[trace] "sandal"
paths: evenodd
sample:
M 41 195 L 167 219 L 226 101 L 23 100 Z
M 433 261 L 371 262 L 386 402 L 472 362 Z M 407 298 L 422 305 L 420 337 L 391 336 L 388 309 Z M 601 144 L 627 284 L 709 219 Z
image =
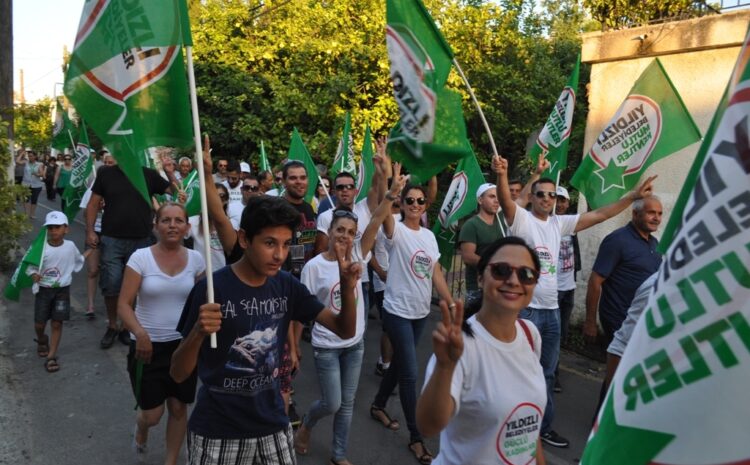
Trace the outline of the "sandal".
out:
M 37 355 L 40 357 L 47 357 L 49 353 L 49 338 L 45 335 L 44 339 L 33 339 L 37 344 Z
M 93 309 L 89 309 L 89 310 L 85 312 L 85 316 L 88 320 L 92 320 L 96 318 L 96 315 L 94 310 Z
M 379 422 L 383 425 L 390 430 L 395 431 L 399 430 L 400 426 L 398 420 L 392 419 L 385 409 L 378 407 L 374 405 L 371 405 L 370 412 L 371 417 L 375 420 Z
M 295 452 L 299 455 L 307 455 L 309 451 L 309 440 L 312 432 L 303 425 L 300 425 L 294 436 L 294 448 Z
M 44 366 L 47 372 L 49 373 L 53 373 L 59 371 L 60 367 L 55 356 L 46 360 Z
M 417 440 L 410 442 L 408 446 L 410 451 L 412 452 L 419 463 L 425 465 L 430 465 L 434 458 L 430 451 L 427 449 L 422 440 Z M 422 453 L 421 456 L 415 448 L 411 447 L 418 444 L 421 445 Z

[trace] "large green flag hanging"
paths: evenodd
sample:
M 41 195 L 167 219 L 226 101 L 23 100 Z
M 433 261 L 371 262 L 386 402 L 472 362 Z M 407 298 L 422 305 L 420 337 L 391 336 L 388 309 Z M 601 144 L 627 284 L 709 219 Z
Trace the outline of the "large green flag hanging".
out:
M 621 360 L 581 461 L 582 465 L 711 464 L 750 464 L 750 404 L 747 400 L 747 387 L 750 376 L 750 239 L 748 207 L 750 203 L 750 142 L 747 129 L 750 118 L 750 38 L 748 34 L 729 83 L 694 165 L 695 176 L 689 177 L 681 192 L 687 200 L 671 214 L 678 228 L 665 255 L 656 283 Z
M 351 133 L 351 122 L 350 113 L 347 112 L 341 139 L 340 139 L 335 158 L 329 174 L 332 179 L 340 172 L 346 172 L 354 175 L 356 171 L 356 168 L 354 160 L 354 152 L 353 139 Z
M 541 175 L 559 182 L 559 175 L 567 166 L 567 156 L 569 141 L 569 137 L 571 133 L 574 110 L 579 79 L 580 58 L 579 54 L 573 71 L 565 87 L 562 92 L 529 154 L 536 166 L 540 154 L 544 154 L 551 166 Z
M 484 177 L 474 154 L 461 159 L 457 165 L 455 173 L 438 214 L 438 219 L 433 227 L 433 231 L 436 237 L 441 255 L 440 262 L 444 269 L 449 271 L 455 250 L 456 229 L 458 221 L 464 217 L 475 212 L 477 207 L 476 194 L 478 188 L 485 182 Z
M 570 183 L 583 193 L 590 207 L 595 208 L 615 202 L 636 186 L 641 175 L 651 164 L 684 148 L 700 139 L 699 131 L 658 59 L 655 59 L 640 76 L 624 101 L 583 159 Z
M 134 0 L 126 2 L 89 1 L 85 2 L 64 86 L 65 94 L 116 158 L 119 166 L 147 202 L 150 202 L 141 166 L 141 155 L 148 147 L 161 146 L 189 148 L 193 143 L 187 84 L 181 46 L 189 42 L 189 30 L 184 19 L 186 7 L 183 0 Z
M 260 147 L 260 156 L 259 171 L 266 171 L 271 172 L 271 167 L 268 161 L 264 146 L 264 142 L 262 141 L 261 140 Z
M 371 187 L 375 169 L 373 159 L 373 152 L 370 127 L 366 125 L 366 127 L 360 162 L 358 167 L 357 182 L 358 195 L 356 201 L 362 200 L 366 198 Z
M 73 141 L 77 136 L 77 132 L 75 127 L 68 115 L 68 111 L 63 108 L 61 101 L 57 98 L 56 102 L 55 115 L 55 120 L 53 126 L 53 136 L 51 146 L 58 151 L 63 151 L 67 148 L 73 148 Z
M 414 177 L 424 181 L 450 164 L 473 153 L 467 138 L 459 94 L 444 87 L 452 65 L 453 53 L 424 6 L 420 0 L 387 0 L 387 17 L 386 40 L 391 66 L 391 77 L 395 98 L 399 108 L 400 120 L 390 133 L 388 144 L 389 152 L 395 160 L 401 161 Z
M 18 302 L 21 290 L 25 288 L 31 288 L 34 284 L 32 278 L 26 274 L 28 266 L 33 266 L 40 267 L 43 256 L 47 230 L 43 227 L 38 234 L 22 258 L 18 266 L 4 289 L 4 298 Z
M 87 133 L 85 122 L 81 119 L 81 124 L 80 137 L 75 149 L 70 180 L 63 193 L 63 197 L 65 200 L 66 207 L 64 212 L 68 219 L 69 224 L 72 224 L 79 209 L 81 201 L 87 189 L 92 186 L 95 178 L 95 174 L 92 154 Z
M 294 128 L 288 154 L 288 160 L 296 160 L 301 162 L 304 164 L 308 178 L 308 187 L 305 199 L 306 202 L 311 203 L 318 183 L 317 177 L 318 173 L 310 154 L 304 144 L 297 128 Z

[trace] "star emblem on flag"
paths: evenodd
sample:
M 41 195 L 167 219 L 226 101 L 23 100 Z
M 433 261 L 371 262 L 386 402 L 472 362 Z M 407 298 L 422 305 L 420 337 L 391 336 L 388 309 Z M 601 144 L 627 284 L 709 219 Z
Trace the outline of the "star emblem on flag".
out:
M 625 189 L 624 182 L 624 173 L 627 167 L 619 167 L 611 158 L 606 167 L 595 171 L 593 173 L 602 180 L 602 188 L 601 192 L 602 194 L 613 188 L 621 189 Z

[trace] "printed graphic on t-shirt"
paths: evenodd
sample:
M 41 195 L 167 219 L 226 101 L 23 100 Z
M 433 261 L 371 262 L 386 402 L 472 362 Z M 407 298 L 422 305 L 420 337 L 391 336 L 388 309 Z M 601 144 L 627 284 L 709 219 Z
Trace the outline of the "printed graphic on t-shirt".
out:
M 545 246 L 538 246 L 534 249 L 540 261 L 541 268 L 540 269 L 540 273 L 543 275 L 547 274 L 554 275 L 556 274 L 556 267 L 553 260 L 552 254 L 549 249 Z
M 340 282 L 338 282 L 330 289 L 330 301 L 331 309 L 336 312 L 340 312 L 342 304 L 341 303 L 341 293 Z M 360 286 L 355 286 L 355 307 L 357 303 L 359 298 Z
M 570 236 L 565 236 L 561 241 L 559 257 L 558 263 L 559 269 L 561 273 L 568 272 L 572 271 L 574 267 L 574 255 L 573 242 Z
M 503 462 L 509 465 L 525 465 L 533 462 L 536 456 L 538 432 L 540 429 L 543 412 L 539 407 L 531 403 L 520 403 L 504 421 L 497 437 L 496 444 L 497 451 Z
M 223 247 L 216 231 L 214 231 L 209 234 L 210 239 L 210 248 L 215 251 L 219 251 L 223 253 Z
M 42 270 L 40 284 L 45 287 L 59 287 L 60 284 L 61 274 L 60 270 L 56 267 L 53 267 Z
M 422 279 L 431 279 L 432 259 L 423 250 L 419 250 L 415 252 L 410 261 L 410 267 L 412 272 L 417 278 Z

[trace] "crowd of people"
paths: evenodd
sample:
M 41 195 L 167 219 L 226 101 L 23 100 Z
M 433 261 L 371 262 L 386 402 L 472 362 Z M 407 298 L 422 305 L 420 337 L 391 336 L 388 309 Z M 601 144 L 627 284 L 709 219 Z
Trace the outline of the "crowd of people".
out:
M 553 429 L 555 418 L 554 393 L 562 390 L 557 374 L 561 342 L 566 338 L 581 259 L 575 234 L 615 216 L 632 204 L 632 221 L 603 240 L 587 286 L 585 337 L 596 339 L 598 314 L 607 344 L 614 339 L 613 360 L 622 353 L 623 338 L 616 336 L 640 287 L 661 263 L 654 236 L 663 215 L 660 200 L 653 195 L 653 176 L 616 203 L 581 214 L 570 214 L 570 192 L 542 174 L 549 167 L 543 156 L 526 184 L 508 178 L 508 161 L 498 155 L 492 159 L 491 181 L 476 189 L 477 213 L 463 223 L 456 245 L 465 265 L 466 296 L 452 295 L 439 262 L 440 252 L 425 213 L 437 194 L 436 178 L 425 185 L 413 184 L 387 156 L 384 139 L 377 140 L 371 189 L 360 199 L 355 174 L 344 172 L 328 178 L 324 169 L 310 174 L 302 163 L 288 160 L 273 170 L 253 173 L 249 164 L 229 158 L 210 159 L 210 141 L 205 138 L 203 159 L 209 237 L 205 237 L 201 216 L 188 217 L 181 183 L 196 169 L 191 158 L 163 158 L 160 170 L 142 168 L 153 204 L 147 204 L 106 150 L 98 154 L 96 179 L 82 202 L 86 227 L 85 254 L 64 237 L 69 227 L 63 212 L 52 212 L 46 217 L 47 243 L 41 268 L 28 271 L 41 287 L 35 298 L 36 346 L 48 372 L 57 372 L 62 323 L 69 318 L 71 274 L 88 262 L 88 317 L 95 318 L 95 290 L 101 290 L 108 324 L 99 346 L 107 350 L 117 339 L 129 346 L 128 371 L 138 407 L 133 435 L 135 455 L 145 457 L 149 432 L 167 411 L 166 464 L 175 464 L 186 437 L 189 464 L 294 464 L 297 456 L 309 453 L 313 431 L 321 417 L 334 415 L 331 465 L 346 465 L 349 432 L 362 365 L 365 329 L 371 304 L 377 306 L 383 329 L 376 372 L 383 377 L 368 413 L 387 430 L 400 430 L 399 417 L 387 409 L 388 400 L 397 388 L 412 454 L 420 464 L 545 463 L 542 444 L 566 448 L 570 442 Z M 16 180 L 30 189 L 24 203 L 30 219 L 45 182 L 48 196 L 60 195 L 70 178 L 71 156 L 42 161 L 30 150 L 16 156 Z M 292 398 L 294 377 L 301 363 L 301 342 L 310 339 L 320 395 L 298 418 Z M 424 383 L 419 385 L 416 348 L 425 329 L 430 330 L 434 354 L 427 365 Z M 439 296 L 442 319 L 435 329 L 427 327 L 434 292 Z M 425 446 L 424 436 L 440 435 L 440 450 L 436 455 Z M 310 182 L 318 184 L 313 204 L 304 201 Z M 212 271 L 212 286 L 205 277 L 207 264 Z M 187 405 L 196 402 L 188 420 Z

